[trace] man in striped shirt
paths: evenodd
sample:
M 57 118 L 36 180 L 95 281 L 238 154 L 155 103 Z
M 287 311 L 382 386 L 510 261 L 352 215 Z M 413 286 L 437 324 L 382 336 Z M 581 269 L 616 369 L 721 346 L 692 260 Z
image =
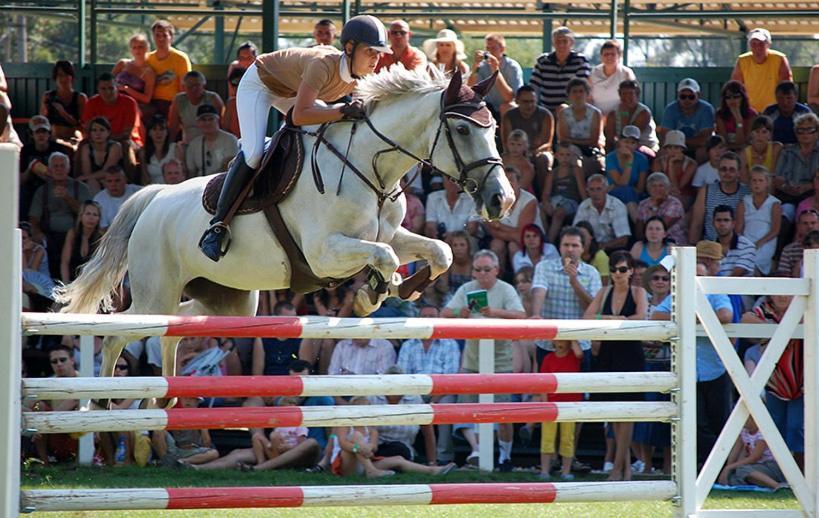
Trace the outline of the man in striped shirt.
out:
M 574 78 L 588 78 L 592 70 L 588 60 L 584 55 L 573 50 L 575 39 L 574 33 L 567 27 L 559 27 L 552 32 L 553 52 L 542 54 L 537 60 L 529 84 L 534 87 L 538 94 L 539 104 L 554 113 L 558 106 L 565 102 L 567 98 L 566 88 L 569 81 Z
M 728 205 L 719 205 L 714 209 L 713 218 L 713 223 L 717 236 L 717 240 L 722 247 L 724 257 L 720 265 L 719 275 L 724 276 L 734 276 L 739 277 L 752 276 L 755 268 L 756 247 L 751 240 L 735 232 L 734 208 Z

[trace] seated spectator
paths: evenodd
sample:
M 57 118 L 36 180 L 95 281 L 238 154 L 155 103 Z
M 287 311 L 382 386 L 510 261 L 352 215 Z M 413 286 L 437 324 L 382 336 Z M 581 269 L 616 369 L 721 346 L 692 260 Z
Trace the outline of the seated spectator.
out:
M 768 446 L 752 417 L 749 417 L 727 459 L 726 464 L 719 476 L 717 482 L 724 485 L 754 485 L 767 488 L 776 491 L 783 488 L 788 488 L 787 480 L 779 467 Z
M 519 63 L 506 54 L 505 37 L 498 33 L 490 33 L 484 37 L 485 42 L 484 51 L 476 50 L 471 71 L 467 81 L 467 86 L 472 86 L 498 72 L 498 76 L 491 90 L 484 96 L 484 100 L 491 109 L 496 120 L 500 120 L 507 111 L 513 107 L 514 95 L 523 84 L 523 71 Z
M 783 81 L 776 86 L 775 93 L 776 103 L 768 106 L 764 111 L 763 114 L 771 118 L 773 125 L 773 140 L 781 143 L 786 146 L 797 143 L 797 137 L 794 131 L 795 120 L 799 115 L 810 112 L 810 108 L 798 102 L 798 94 L 796 84 L 791 81 Z
M 537 187 L 542 188 L 545 176 L 552 167 L 552 160 L 551 151 L 555 128 L 554 116 L 547 109 L 537 104 L 537 98 L 534 88 L 528 85 L 522 85 L 515 94 L 515 102 L 517 106 L 508 110 L 502 119 L 501 128 L 501 139 L 504 150 L 508 149 L 509 136 L 516 130 L 521 130 L 525 132 L 528 138 L 528 156 L 533 162 L 537 173 L 536 180 Z
M 715 241 L 717 237 L 713 224 L 714 209 L 721 205 L 727 205 L 734 210 L 745 195 L 750 194 L 750 189 L 746 185 L 739 183 L 739 158 L 735 153 L 728 151 L 720 159 L 718 172 L 720 178 L 718 182 L 705 185 L 699 189 L 693 208 L 690 212 L 689 232 L 688 243 L 696 243 L 702 238 L 709 241 Z
M 506 272 L 507 262 L 519 249 L 519 240 L 524 226 L 535 222 L 539 213 L 537 200 L 532 194 L 521 189 L 520 183 L 521 173 L 513 167 L 505 166 L 506 176 L 515 194 L 515 202 L 504 217 L 497 221 L 483 222 L 484 229 L 491 238 L 490 248 L 499 258 L 501 270 Z
M 60 264 L 61 279 L 65 285 L 76 279 L 79 272 L 79 268 L 89 260 L 98 247 L 102 232 L 100 224 L 102 209 L 96 201 L 88 200 L 83 202 L 75 225 L 67 232 L 64 245 L 61 251 Z
M 624 127 L 614 151 L 606 155 L 605 164 L 606 175 L 611 185 L 610 194 L 626 204 L 631 220 L 637 221 L 637 204 L 645 195 L 645 184 L 649 169 L 649 161 L 647 157 L 638 151 L 640 132 L 637 127 L 628 125 Z
M 421 50 L 416 48 L 411 45 L 411 41 L 412 33 L 409 25 L 406 21 L 398 19 L 393 21 L 389 24 L 388 36 L 390 44 L 391 53 L 381 53 L 375 69 L 376 73 L 384 69 L 389 70 L 391 67 L 400 63 L 408 70 L 424 70 L 427 65 L 427 59 L 425 54 Z
M 522 130 L 513 130 L 508 137 L 504 147 L 504 152 L 501 157 L 505 167 L 513 167 L 520 173 L 520 185 L 523 190 L 533 194 L 535 193 L 535 170 L 529 156 L 529 143 L 527 134 Z
M 779 142 L 772 141 L 773 124 L 770 118 L 764 115 L 760 115 L 753 120 L 751 124 L 749 143 L 740 155 L 741 160 L 742 174 L 741 178 L 748 180 L 750 169 L 754 166 L 759 165 L 763 166 L 770 171 L 774 171 L 780 154 L 784 146 Z
M 635 242 L 631 249 L 631 255 L 634 260 L 640 260 L 650 267 L 659 264 L 662 259 L 670 253 L 670 248 L 665 220 L 660 215 L 649 217 L 644 224 L 644 236 L 643 240 Z
M 172 102 L 169 113 L 168 126 L 171 141 L 181 140 L 184 145 L 189 144 L 202 133 L 198 127 L 199 107 L 209 105 L 216 109 L 214 113 L 221 117 L 224 109 L 224 104 L 218 93 L 206 89 L 207 82 L 205 77 L 200 71 L 189 71 L 183 78 L 184 91 L 177 93 Z
M 129 198 L 139 190 L 139 186 L 127 183 L 127 179 L 123 170 L 120 166 L 115 165 L 106 169 L 104 175 L 104 189 L 95 195 L 94 199 L 100 206 L 102 210 L 100 226 L 103 231 L 106 231 L 125 202 Z
M 819 117 L 811 112 L 799 115 L 794 121 L 798 144 L 784 148 L 776 164 L 773 188 L 774 194 L 783 202 L 783 214 L 789 221 L 793 221 L 795 212 L 795 206 L 808 196 L 813 187 L 812 182 L 816 171 L 819 167 Z
M 170 185 L 178 184 L 186 180 L 186 177 L 183 165 L 181 161 L 175 158 L 163 163 L 162 170 L 163 183 Z
M 39 458 L 46 466 L 56 462 L 70 462 L 76 459 L 78 448 L 78 440 L 68 433 L 50 434 L 41 434 L 37 433 L 31 438 Z M 73 349 L 65 345 L 57 345 L 48 352 L 48 358 L 55 378 L 67 378 L 79 376 L 75 366 Z M 32 410 L 36 412 L 43 411 L 74 411 L 79 409 L 79 401 L 75 399 L 66 399 L 68 400 L 38 401 L 32 405 Z
M 574 225 L 581 221 L 588 221 L 594 230 L 594 236 L 601 248 L 605 251 L 625 248 L 631 235 L 626 206 L 618 199 L 608 194 L 609 187 L 607 178 L 600 174 L 596 174 L 589 177 L 586 182 L 586 191 L 589 197 L 580 204 L 574 218 Z
M 224 116 L 222 120 L 222 129 L 232 134 L 238 138 L 241 138 L 241 132 L 239 124 L 236 101 L 236 93 L 240 82 L 246 70 L 245 68 L 235 67 L 231 72 L 228 78 L 228 88 L 229 94 L 225 104 Z
M 714 183 L 719 180 L 718 169 L 720 157 L 727 151 L 724 138 L 716 134 L 710 137 L 706 142 L 705 146 L 707 153 L 708 161 L 698 166 L 691 182 L 692 188 L 698 189 L 704 185 Z M 741 182 L 748 183 L 743 181 L 744 176 L 741 174 Z
M 6 104 L 0 100 L 0 143 L 7 143 L 16 145 L 18 150 L 22 149 L 23 144 L 13 126 L 11 115 L 11 108 L 10 103 Z
M 671 184 L 667 176 L 661 172 L 655 172 L 648 176 L 646 183 L 649 197 L 640 202 L 637 211 L 638 217 L 635 225 L 637 238 L 643 238 L 645 226 L 649 219 L 655 216 L 661 217 L 665 224 L 668 239 L 678 245 L 683 245 L 687 243 L 685 225 L 685 211 L 680 200 L 670 194 Z
M 102 188 L 106 170 L 111 167 L 119 167 L 123 160 L 123 149 L 120 143 L 112 139 L 111 125 L 107 118 L 102 116 L 93 118 L 87 122 L 87 131 L 88 137 L 81 143 L 78 151 L 79 157 L 77 164 L 77 178 L 88 186 L 92 193 L 98 193 Z
M 586 79 L 590 76 L 591 68 L 588 59 L 581 53 L 574 51 L 575 35 L 568 27 L 562 26 L 552 30 L 552 42 L 553 52 L 541 54 L 538 58 L 533 69 L 530 84 L 537 91 L 539 104 L 555 114 L 563 103 L 568 102 L 569 84 L 573 79 L 580 79 L 588 86 Z M 590 87 L 586 94 L 590 94 Z
M 129 46 L 133 59 L 122 59 L 117 62 L 111 73 L 114 75 L 119 92 L 133 98 L 138 104 L 140 112 L 140 120 L 144 123 L 153 113 L 153 109 L 150 104 L 157 78 L 156 74 L 147 61 L 147 55 L 150 50 L 150 44 L 146 35 L 140 33 L 133 36 L 129 39 Z
M 797 218 L 804 212 L 811 209 L 815 210 L 819 210 L 819 170 L 817 170 L 814 176 L 813 180 L 814 192 L 813 196 L 805 199 L 797 205 L 796 214 Z
M 26 220 L 34 193 L 41 186 L 45 184 L 48 179 L 48 169 L 47 164 L 49 156 L 55 152 L 60 152 L 70 157 L 73 153 L 73 148 L 57 142 L 52 136 L 52 128 L 47 118 L 42 115 L 36 115 L 30 118 L 28 125 L 31 132 L 31 138 L 23 147 L 20 152 L 20 220 Z
M 558 250 L 551 243 L 546 241 L 543 231 L 538 225 L 531 223 L 522 227 L 519 249 L 512 257 L 512 271 L 516 274 L 522 268 L 529 267 L 533 268 L 542 260 L 547 260 L 559 258 Z
M 436 307 L 442 307 L 451 297 L 459 287 L 472 279 L 472 265 L 473 241 L 465 231 L 456 231 L 449 234 L 445 240 L 452 250 L 453 261 L 449 269 L 437 279 L 435 283 L 426 290 L 424 297 L 429 303 L 435 303 Z
M 581 152 L 581 159 L 584 173 L 587 177 L 602 171 L 604 167 L 603 142 L 602 135 L 602 113 L 586 101 L 591 89 L 585 79 L 575 79 L 568 81 L 567 92 L 569 106 L 558 113 L 557 120 L 557 135 L 559 140 L 577 146 Z
M 289 368 L 292 363 L 300 358 L 302 339 L 298 338 L 255 338 L 253 342 L 252 355 L 252 369 L 251 374 L 255 376 L 280 376 L 289 374 Z M 292 304 L 282 302 L 275 305 L 273 314 L 277 316 L 296 316 L 296 311 Z
M 810 232 L 803 238 L 802 242 L 803 250 L 812 250 L 819 249 L 819 231 L 815 230 Z M 795 269 L 794 272 L 797 273 L 796 277 L 803 278 L 805 277 L 804 266 L 804 255 L 798 266 L 798 270 Z
M 607 150 L 613 150 L 617 137 L 622 134 L 623 128 L 629 124 L 640 128 L 640 151 L 646 155 L 653 158 L 659 148 L 659 143 L 656 132 L 656 126 L 650 110 L 647 106 L 639 101 L 640 87 L 636 80 L 627 80 L 620 83 L 618 88 L 619 102 L 615 110 L 606 117 L 604 128 Z
M 811 68 L 809 78 L 807 98 L 808 105 L 815 113 L 819 114 L 819 64 L 812 66 Z
M 388 340 L 379 338 L 371 339 L 346 339 L 338 341 L 333 351 L 328 370 L 328 375 L 367 374 L 384 374 L 391 365 L 395 364 L 396 356 L 395 348 Z
M 799 272 L 799 266 L 802 261 L 804 248 L 802 242 L 805 237 L 812 231 L 819 230 L 819 211 L 812 209 L 808 209 L 800 214 L 797 218 L 796 229 L 794 240 L 783 248 L 778 261 L 776 277 L 800 277 Z
M 343 318 L 353 316 L 353 302 L 355 292 L 352 288 L 350 283 L 345 283 L 332 288 L 326 288 L 316 292 L 311 296 L 316 315 L 322 316 Z M 327 374 L 336 341 L 332 339 L 304 339 L 299 352 L 299 358 L 308 362 L 316 368 L 316 372 L 320 374 Z
M 167 119 L 169 115 L 170 106 L 176 94 L 183 90 L 182 80 L 184 75 L 191 70 L 191 63 L 188 55 L 172 47 L 174 36 L 174 26 L 166 20 L 157 20 L 150 26 L 156 49 L 148 54 L 147 61 L 156 74 L 155 88 L 151 102 L 155 113 L 159 113 Z
M 423 203 L 418 196 L 409 187 L 407 181 L 406 175 L 400 179 L 400 187 L 403 191 L 406 199 L 406 211 L 401 226 L 414 233 L 422 235 L 425 227 L 425 209 Z
M 736 233 L 745 237 L 753 243 L 757 250 L 755 258 L 756 271 L 766 276 L 772 273 L 772 259 L 777 248 L 777 240 L 780 233 L 782 212 L 780 201 L 769 193 L 772 182 L 770 173 L 762 166 L 755 166 L 751 168 L 750 179 L 751 193 L 745 196 L 739 203 L 736 210 Z
M 235 136 L 219 128 L 219 114 L 216 107 L 204 103 L 197 110 L 197 126 L 202 134 L 189 142 L 185 154 L 185 160 L 189 177 L 211 175 L 225 171 L 229 163 L 239 151 L 238 141 Z
M 274 461 L 281 455 L 293 450 L 308 440 L 309 428 L 302 426 L 286 427 L 278 426 L 272 430 L 268 436 L 257 434 L 252 437 L 252 448 L 255 458 L 255 465 L 241 465 L 242 470 L 265 470 L 267 462 Z M 277 407 L 297 407 L 302 399 L 297 397 L 279 397 Z
M 478 230 L 478 222 L 472 219 L 476 213 L 474 202 L 468 194 L 464 193 L 456 182 L 447 177 L 444 181 L 444 190 L 430 193 L 427 198 L 426 207 L 426 215 L 425 236 L 433 238 L 444 239 L 452 232 L 466 230 L 471 236 Z
M 701 164 L 706 158 L 704 144 L 714 131 L 715 120 L 715 110 L 711 104 L 699 98 L 700 86 L 695 79 L 685 78 L 678 83 L 677 90 L 677 100 L 667 105 L 658 132 L 665 143 L 666 133 L 672 130 L 679 130 L 684 134 L 687 153 Z
M 237 47 L 236 58 L 229 65 L 226 75 L 229 81 L 233 73 L 238 69 L 246 70 L 254 63 L 258 54 L 258 50 L 255 44 L 250 41 L 246 41 Z
M 35 191 L 29 213 L 29 221 L 32 226 L 33 236 L 36 241 L 46 243 L 47 249 L 53 251 L 49 256 L 49 268 L 52 278 L 60 278 L 60 255 L 67 233 L 75 224 L 75 218 L 79 215 L 82 203 L 92 198 L 90 192 L 85 184 L 69 177 L 70 163 L 68 156 L 59 152 L 55 152 L 50 155 L 48 160 L 49 180 Z
M 737 81 L 728 81 L 723 86 L 721 92 L 721 104 L 716 113 L 716 133 L 725 139 L 729 150 L 738 152 L 744 149 L 749 140 L 749 132 L 752 121 L 759 113 L 750 106 L 748 95 L 743 84 Z
M 696 192 L 693 186 L 693 180 L 697 167 L 697 162 L 685 154 L 687 148 L 685 135 L 681 131 L 673 130 L 666 133 L 662 152 L 654 165 L 654 169 L 667 175 L 671 184 L 671 194 L 681 200 L 686 208 L 690 207 L 694 200 Z
M 134 463 L 141 467 L 145 467 L 150 459 L 152 450 L 149 432 L 132 431 L 134 432 L 97 432 L 99 448 L 105 464 L 111 466 L 119 464 L 129 465 Z M 115 399 L 110 402 L 110 410 L 118 410 L 139 409 L 142 399 Z M 114 377 L 126 377 L 131 375 L 131 367 L 126 357 L 119 357 L 115 364 Z
M 632 69 L 622 64 L 622 48 L 618 40 L 606 40 L 600 48 L 601 63 L 591 69 L 589 80 L 591 87 L 591 97 L 588 101 L 600 109 L 604 116 L 616 110 L 620 102 L 619 87 L 624 80 L 636 81 L 636 77 Z
M 428 39 L 423 42 L 422 48 L 428 59 L 429 66 L 436 68 L 446 76 L 450 76 L 457 70 L 466 78 L 469 74 L 469 66 L 465 61 L 467 58 L 463 41 L 459 39 L 456 33 L 449 29 L 442 29 L 437 34 L 436 38 Z
M 46 250 L 43 246 L 32 239 L 31 234 L 31 226 L 26 222 L 21 222 L 19 226 L 21 231 L 22 249 L 22 261 L 21 259 L 22 270 L 23 292 L 29 294 L 36 294 L 53 301 L 53 289 L 56 287 L 52 279 L 48 270 L 48 262 Z
M 317 45 L 333 45 L 336 38 L 337 29 L 334 23 L 329 19 L 321 19 L 314 26 L 313 33 L 313 37 Z
M 139 159 L 142 171 L 142 185 L 166 183 L 163 178 L 163 166 L 172 160 L 181 161 L 184 154 L 182 145 L 176 142 L 172 142 L 169 136 L 166 119 L 161 115 L 157 114 L 147 121 L 147 136 L 145 145 L 140 151 Z
M 39 114 L 47 117 L 51 125 L 54 137 L 59 142 L 75 149 L 82 136 L 81 130 L 85 106 L 88 99 L 86 95 L 75 90 L 73 85 L 76 75 L 75 69 L 71 61 L 59 60 L 55 64 L 52 70 L 52 79 L 55 83 L 55 89 L 44 93 L 41 100 Z
M 545 222 L 550 220 L 548 236 L 549 243 L 555 242 L 567 218 L 571 219 L 576 212 L 579 205 L 587 196 L 583 171 L 580 162 L 580 150 L 575 146 L 561 141 L 556 145 L 555 164 L 550 174 L 546 177 L 541 198 Z
M 185 467 L 191 467 L 211 462 L 219 457 L 218 451 L 213 447 L 210 435 L 207 429 L 199 430 L 174 430 L 170 431 L 158 430 L 153 433 L 152 439 L 153 447 L 164 465 L 174 467 L 178 466 Z M 197 408 L 201 398 L 191 397 L 183 397 L 179 399 L 179 407 L 193 409 Z
M 723 254 L 719 272 L 720 276 L 744 277 L 753 276 L 755 265 L 756 247 L 752 241 L 736 232 L 735 212 L 733 207 L 726 205 L 718 205 L 713 212 L 713 224 L 717 237 L 716 241 L 721 245 Z
M 779 82 L 792 80 L 792 74 L 789 62 L 783 53 L 770 49 L 771 43 L 771 34 L 766 28 L 756 28 L 748 32 L 747 38 L 751 50 L 738 56 L 731 79 L 742 83 L 748 90 L 751 107 L 759 113 L 774 102 L 774 90 Z

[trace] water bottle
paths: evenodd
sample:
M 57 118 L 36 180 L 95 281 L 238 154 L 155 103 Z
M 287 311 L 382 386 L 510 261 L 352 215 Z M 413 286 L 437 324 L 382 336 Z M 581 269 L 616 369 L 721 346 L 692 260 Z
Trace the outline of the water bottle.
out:
M 115 459 L 116 463 L 122 463 L 125 461 L 126 453 L 126 441 L 124 435 L 120 435 L 115 455 Z

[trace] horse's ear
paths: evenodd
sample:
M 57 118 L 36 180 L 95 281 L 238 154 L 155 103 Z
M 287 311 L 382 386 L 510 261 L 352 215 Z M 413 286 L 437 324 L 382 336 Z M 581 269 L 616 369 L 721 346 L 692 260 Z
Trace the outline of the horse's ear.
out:
M 460 95 L 460 91 L 463 81 L 461 71 L 457 69 L 452 76 L 444 97 L 444 105 L 447 106 L 455 104 L 459 101 Z
M 484 97 L 493 87 L 495 82 L 498 75 L 498 71 L 495 71 L 491 76 L 483 80 L 471 88 L 478 96 Z

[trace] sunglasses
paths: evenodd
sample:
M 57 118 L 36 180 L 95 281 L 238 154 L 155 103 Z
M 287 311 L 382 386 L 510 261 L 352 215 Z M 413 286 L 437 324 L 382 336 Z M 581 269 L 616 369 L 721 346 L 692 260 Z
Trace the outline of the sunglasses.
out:
M 798 134 L 812 134 L 817 132 L 817 128 L 798 128 L 794 131 Z
M 613 273 L 617 272 L 618 273 L 626 273 L 631 269 L 627 266 L 622 266 L 618 267 L 610 268 L 610 272 Z
M 395 35 L 403 35 L 407 34 L 407 31 L 399 30 L 392 30 L 391 29 L 390 34 Z
M 50 364 L 55 365 L 65 363 L 69 361 L 69 357 L 58 357 L 50 360 Z
M 725 96 L 725 99 L 728 100 L 741 99 L 743 95 L 739 94 L 730 94 Z
M 473 267 L 473 271 L 476 272 L 482 272 L 486 273 L 490 272 L 495 268 L 493 267 Z
M 127 370 L 129 369 L 129 365 L 126 364 L 124 365 L 117 364 L 116 366 L 116 370 Z
M 669 276 L 657 275 L 653 276 L 652 275 L 652 281 L 660 281 L 667 282 L 670 280 Z
M 696 99 L 696 95 L 692 94 L 682 94 L 677 97 L 681 100 L 694 100 Z

